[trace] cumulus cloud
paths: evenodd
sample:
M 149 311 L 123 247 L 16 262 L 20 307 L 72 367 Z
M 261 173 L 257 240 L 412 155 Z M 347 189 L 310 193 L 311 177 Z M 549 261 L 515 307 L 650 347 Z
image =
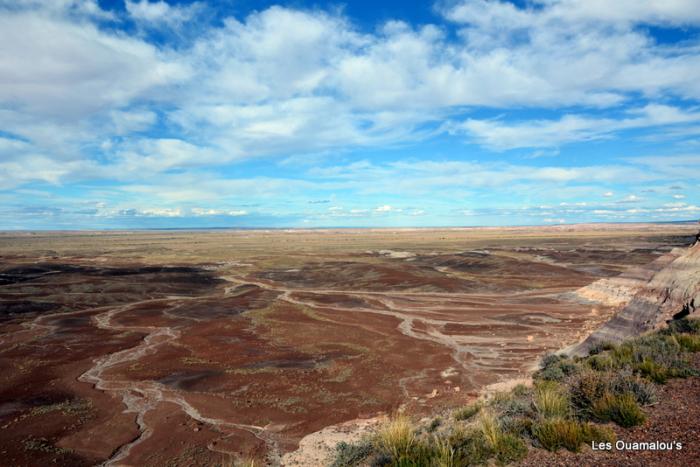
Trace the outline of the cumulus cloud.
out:
M 0 0 L 0 186 L 9 191 L 33 183 L 55 185 L 109 180 L 123 197 L 153 196 L 162 207 L 119 206 L 144 216 L 175 214 L 200 216 L 237 215 L 240 197 L 275 204 L 286 198 L 314 207 L 304 192 L 315 189 L 314 199 L 332 199 L 338 191 L 372 198 L 365 204 L 345 203 L 344 214 L 375 215 L 400 211 L 387 204 L 385 194 L 429 194 L 468 197 L 482 187 L 539 194 L 555 186 L 559 193 L 613 198 L 613 191 L 642 193 L 643 186 L 620 189 L 612 184 L 674 183 L 700 177 L 697 154 L 653 155 L 590 164 L 518 163 L 499 156 L 480 162 L 456 155 L 452 160 L 398 160 L 386 163 L 352 159 L 351 150 L 394 148 L 448 133 L 497 151 L 542 147 L 534 155 L 559 155 L 557 148 L 569 143 L 613 139 L 639 129 L 660 140 L 697 135 L 700 112 L 691 104 L 700 100 L 700 49 L 695 39 L 659 45 L 644 26 L 685 27 L 700 25 L 700 11 L 692 0 L 661 1 L 537 0 L 521 6 L 506 2 L 479 0 L 438 3 L 436 24 L 413 25 L 391 19 L 370 31 L 360 29 L 340 13 L 276 7 L 192 27 L 186 42 L 174 38 L 180 25 L 190 24 L 207 5 L 178 6 L 162 0 L 128 0 L 125 11 L 110 10 L 93 0 Z M 286 169 L 299 171 L 297 160 L 313 158 L 304 176 L 262 176 L 237 168 L 252 160 L 287 160 Z M 431 209 L 404 208 L 403 215 L 431 215 Z M 137 30 L 130 37 L 120 29 L 126 23 Z M 593 205 L 556 208 L 592 210 Z M 569 218 L 555 212 L 545 218 Z M 603 205 L 596 210 L 620 212 Z
M 125 7 L 131 18 L 139 22 L 144 22 L 153 25 L 161 25 L 178 26 L 192 19 L 204 6 L 198 2 L 185 6 L 174 6 L 162 0 L 157 1 L 143 0 L 132 1 L 126 0 Z

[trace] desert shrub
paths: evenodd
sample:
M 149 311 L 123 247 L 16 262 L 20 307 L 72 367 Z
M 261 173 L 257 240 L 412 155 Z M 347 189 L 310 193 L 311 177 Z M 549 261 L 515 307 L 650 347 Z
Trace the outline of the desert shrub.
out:
M 582 444 L 586 444 L 592 441 L 615 441 L 615 434 L 609 427 L 601 427 L 588 423 L 582 423 L 577 421 L 558 418 L 559 419 L 544 419 L 537 422 L 533 425 L 532 432 L 534 439 L 544 448 L 551 451 L 556 451 L 561 448 L 565 448 L 570 451 L 577 452 Z
M 559 419 L 543 419 L 533 425 L 532 432 L 533 436 L 543 448 L 552 451 L 556 451 L 563 447 L 574 452 L 578 451 L 580 445 L 583 441 L 583 431 L 579 422 L 573 420 Z
M 398 415 L 383 425 L 376 435 L 376 443 L 380 449 L 391 455 L 395 459 L 406 457 L 410 454 L 413 447 L 416 442 L 416 436 L 414 428 L 408 417 L 402 415 Z
M 493 410 L 499 413 L 500 418 L 517 417 L 527 415 L 532 415 L 532 409 L 531 398 L 529 394 L 525 396 L 516 396 L 512 393 L 510 397 L 502 397 L 491 401 L 490 406 Z
M 677 340 L 680 345 L 685 351 L 692 352 L 696 352 L 700 351 L 700 336 L 692 335 L 687 335 L 684 334 L 675 336 Z
M 527 452 L 527 448 L 523 440 L 511 433 L 504 433 L 499 424 L 492 413 L 488 411 L 482 411 L 479 420 L 478 425 L 489 452 L 496 456 L 497 460 L 502 463 L 509 463 L 514 462 L 523 458 Z M 487 452 L 483 451 L 484 455 Z
M 591 409 L 593 402 L 603 396 L 608 390 L 610 383 L 610 374 L 597 372 L 591 369 L 586 369 L 575 376 L 570 382 L 568 386 L 570 400 L 572 405 L 578 416 L 588 419 L 591 415 Z
M 640 363 L 649 360 L 661 366 L 670 368 L 678 364 L 679 357 L 681 359 L 682 348 L 674 336 L 666 336 L 658 334 L 652 334 L 632 340 L 631 343 L 633 350 L 633 362 Z
M 658 364 L 647 356 L 641 363 L 639 363 L 634 367 L 640 374 L 658 384 L 665 384 L 669 376 L 668 370 L 665 366 Z
M 537 384 L 534 392 L 533 403 L 538 413 L 545 418 L 564 417 L 569 414 L 569 401 L 565 393 L 559 385 L 550 381 L 542 381 Z
M 571 359 L 565 356 L 550 354 L 543 358 L 541 365 L 541 369 L 535 375 L 537 379 L 556 381 L 561 381 L 578 371 L 578 365 Z
M 629 370 L 622 370 L 615 374 L 610 380 L 607 386 L 609 391 L 616 395 L 628 393 L 633 394 L 637 402 L 642 405 L 648 405 L 657 401 L 657 390 L 655 385 L 635 375 Z
M 634 346 L 630 342 L 626 342 L 616 347 L 610 351 L 610 355 L 613 360 L 614 364 L 616 368 L 621 368 L 632 364 L 634 356 Z
M 442 420 L 440 417 L 436 417 L 432 419 L 430 423 L 426 429 L 427 432 L 431 433 L 433 432 L 442 425 Z
M 519 437 L 513 434 L 507 433 L 500 437 L 498 445 L 496 447 L 496 458 L 500 463 L 507 464 L 513 463 L 522 460 L 526 455 L 528 450 L 524 441 Z
M 478 423 L 478 425 L 483 435 L 491 449 L 495 450 L 499 443 L 503 433 L 492 412 L 483 411 L 480 416 Z
M 547 353 L 549 354 L 544 355 L 541 361 L 541 367 L 544 368 L 557 363 L 566 357 L 564 356 L 552 353 Z
M 341 442 L 336 445 L 336 454 L 332 467 L 346 467 L 354 466 L 361 462 L 371 455 L 373 450 L 372 443 L 368 440 L 364 440 L 355 444 L 349 444 L 345 442 Z
M 512 392 L 513 396 L 518 397 L 523 397 L 527 396 L 530 392 L 530 390 L 526 385 L 522 384 L 517 384 L 517 385 L 513 387 Z
M 531 414 L 526 416 L 509 416 L 501 417 L 500 422 L 502 429 L 506 432 L 512 433 L 520 436 L 527 437 L 530 435 L 534 417 Z
M 452 445 L 455 449 L 455 464 L 460 466 L 477 465 L 482 465 L 492 458 L 495 452 L 490 446 L 481 429 L 477 428 L 473 428 L 461 432 L 461 438 L 452 440 Z
M 693 319 L 683 318 L 685 319 L 674 320 L 668 323 L 667 328 L 660 332 L 663 334 L 669 335 L 674 334 L 700 334 L 700 319 Z
M 646 418 L 644 413 L 638 404 L 633 394 L 627 393 L 620 395 L 614 395 L 610 393 L 606 393 L 599 399 L 594 402 L 592 408 L 593 415 L 599 420 L 605 422 L 612 421 L 623 427 L 630 427 L 642 424 Z
M 477 401 L 467 405 L 461 408 L 454 412 L 453 417 L 457 420 L 469 420 L 481 410 L 481 403 Z
M 454 467 L 457 465 L 455 461 L 455 449 L 447 439 L 436 437 L 433 443 L 434 445 L 433 466 L 438 467 Z
M 605 341 L 606 342 L 601 342 L 594 345 L 589 351 L 589 355 L 595 355 L 605 351 L 613 350 L 616 346 L 613 343 Z
M 613 369 L 615 366 L 615 361 L 611 356 L 607 354 L 600 354 L 592 356 L 587 359 L 587 363 L 594 369 L 598 371 L 607 371 Z

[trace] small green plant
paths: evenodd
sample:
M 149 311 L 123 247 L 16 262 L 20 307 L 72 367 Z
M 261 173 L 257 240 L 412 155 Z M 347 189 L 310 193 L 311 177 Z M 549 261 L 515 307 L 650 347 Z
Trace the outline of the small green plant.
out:
M 436 417 L 431 420 L 431 421 L 429 425 L 427 426 L 426 431 L 430 433 L 432 433 L 436 431 L 443 423 L 442 419 L 440 417 Z
M 626 393 L 621 395 L 614 395 L 606 392 L 599 400 L 594 402 L 592 409 L 593 415 L 599 420 L 605 422 L 612 421 L 623 427 L 630 427 L 642 424 L 646 418 L 645 414 L 639 406 L 634 395 L 630 393 Z
M 519 437 L 513 434 L 505 433 L 499 440 L 498 444 L 495 449 L 496 453 L 496 457 L 499 462 L 503 464 L 510 464 L 522 460 L 526 455 L 528 450 L 524 441 Z
M 527 447 L 522 439 L 511 433 L 504 433 L 491 411 L 483 410 L 479 416 L 479 428 L 490 451 L 494 453 L 499 462 L 506 464 L 520 460 L 527 454 Z
M 345 442 L 341 442 L 336 445 L 336 455 L 331 467 L 349 467 L 357 465 L 371 455 L 372 451 L 372 443 L 368 440 L 364 440 L 355 444 L 349 444 Z
M 657 390 L 654 384 L 633 374 L 630 370 L 621 370 L 611 377 L 607 386 L 609 391 L 616 395 L 620 395 L 626 393 L 630 393 L 634 395 L 637 402 L 641 405 L 649 405 L 657 401 Z
M 517 384 L 517 385 L 513 387 L 512 392 L 513 396 L 518 397 L 526 397 L 529 393 L 529 389 L 526 385 L 522 384 Z
M 582 444 L 594 441 L 615 441 L 614 431 L 606 427 L 599 427 L 589 423 L 583 423 L 573 420 L 557 418 L 559 419 L 548 419 L 542 420 L 533 425 L 532 432 L 533 436 L 539 443 L 544 448 L 551 451 L 556 451 L 561 448 L 574 452 L 578 452 Z
M 534 393 L 534 405 L 538 413 L 545 418 L 564 417 L 568 415 L 569 411 L 569 401 L 559 385 L 550 381 L 543 381 L 536 385 Z
M 674 320 L 669 323 L 667 328 L 661 331 L 662 334 L 670 335 L 673 334 L 700 334 L 700 319 L 689 319 L 685 318 L 687 319 Z
M 568 357 L 564 356 L 550 354 L 544 357 L 542 361 L 542 367 L 536 374 L 537 378 L 543 380 L 558 381 L 562 381 L 567 377 L 577 372 L 579 368 L 577 364 Z
M 457 420 L 461 421 L 470 419 L 478 413 L 481 409 L 481 403 L 477 401 L 467 405 L 461 408 L 454 412 L 453 417 Z
M 679 343 L 683 349 L 689 352 L 696 352 L 700 351 L 700 336 L 694 335 L 677 335 L 676 338 Z
M 556 451 L 563 447 L 573 452 L 577 452 L 581 443 L 583 442 L 583 431 L 580 423 L 573 420 L 569 420 L 559 418 L 555 419 L 545 419 L 540 421 L 533 426 L 532 431 L 533 436 L 543 448 L 552 451 Z
M 495 450 L 498 446 L 503 433 L 496 420 L 492 412 L 488 411 L 483 411 L 480 416 L 478 425 L 486 440 L 491 449 Z
M 647 357 L 640 363 L 634 368 L 644 376 L 648 378 L 654 382 L 660 384 L 665 384 L 668 379 L 668 369 L 665 367 L 657 363 L 651 358 Z
M 462 436 L 458 439 L 454 439 L 453 444 L 456 448 L 455 459 L 456 463 L 461 466 L 466 465 L 478 465 L 485 464 L 488 460 L 494 456 L 495 452 L 490 446 L 481 429 L 475 428 L 461 432 Z
M 613 343 L 605 341 L 594 345 L 589 351 L 589 355 L 596 355 L 602 352 L 612 350 L 616 347 Z
M 408 456 L 412 448 L 416 442 L 416 436 L 414 428 L 407 416 L 403 415 L 397 415 L 385 424 L 377 433 L 377 444 L 386 452 L 396 459 Z
M 434 448 L 433 465 L 436 467 L 456 467 L 457 465 L 455 461 L 455 450 L 448 440 L 436 436 L 433 441 Z
M 605 371 L 613 369 L 615 365 L 615 362 L 613 358 L 607 354 L 600 354 L 592 356 L 588 360 L 588 364 L 594 369 L 598 371 Z

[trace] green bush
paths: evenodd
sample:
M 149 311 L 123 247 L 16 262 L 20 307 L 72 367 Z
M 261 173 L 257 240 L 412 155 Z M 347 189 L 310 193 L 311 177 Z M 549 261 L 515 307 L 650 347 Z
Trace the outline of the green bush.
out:
M 583 443 L 587 444 L 593 441 L 601 442 L 606 441 L 611 442 L 615 440 L 615 434 L 609 427 L 601 427 L 588 423 L 582 423 L 574 420 L 560 419 L 546 419 L 540 421 L 533 425 L 532 432 L 533 436 L 539 443 L 544 448 L 551 451 L 556 451 L 561 448 L 565 448 L 570 451 L 577 453 Z
M 623 427 L 630 427 L 640 425 L 645 421 L 646 417 L 644 413 L 637 403 L 634 395 L 630 393 L 626 393 L 621 395 L 614 395 L 606 392 L 601 398 L 594 402 L 592 409 L 594 416 L 599 420 L 605 422 L 612 421 Z
M 536 379 L 555 381 L 562 381 L 567 377 L 577 372 L 579 368 L 577 364 L 568 357 L 564 356 L 550 354 L 544 357 L 542 361 L 542 367 L 536 374 Z
M 382 450 L 391 455 L 394 459 L 398 459 L 406 457 L 410 454 L 416 442 L 416 436 L 414 428 L 409 419 L 403 415 L 398 415 L 381 427 L 376 436 L 376 443 Z
M 685 318 L 678 320 L 674 320 L 669 323 L 668 324 L 667 328 L 660 332 L 663 334 L 669 335 L 674 334 L 700 334 L 700 319 L 691 319 Z
M 692 335 L 677 335 L 676 338 L 679 343 L 684 350 L 690 352 L 696 352 L 700 351 L 700 336 Z
M 430 424 L 426 429 L 427 432 L 431 433 L 438 429 L 443 423 L 441 418 L 440 417 L 437 417 L 433 418 Z
M 534 437 L 544 449 L 551 451 L 556 451 L 563 447 L 573 452 L 577 452 L 582 442 L 584 442 L 584 435 L 581 424 L 575 420 L 560 419 L 545 419 L 540 421 L 533 425 L 532 432 Z
M 453 417 L 457 420 L 463 421 L 464 420 L 469 420 L 481 410 L 481 404 L 478 402 L 474 402 L 454 412 Z
M 525 437 L 529 437 L 534 419 L 534 415 L 527 415 L 525 416 L 504 416 L 500 417 L 500 425 L 504 431 Z
M 331 467 L 348 467 L 357 465 L 371 455 L 373 448 L 371 443 L 367 440 L 356 444 L 349 444 L 345 442 L 341 442 L 336 445 L 336 455 Z
M 494 456 L 495 452 L 490 446 L 483 433 L 480 429 L 472 429 L 463 432 L 459 439 L 453 438 L 452 444 L 455 448 L 455 464 L 460 466 L 479 465 L 485 464 L 488 460 Z
M 609 378 L 608 374 L 597 372 L 591 369 L 586 369 L 574 377 L 568 387 L 570 397 L 572 404 L 579 416 L 587 419 L 590 414 L 593 402 L 601 397 L 608 390 L 609 382 Z
M 613 350 L 616 347 L 614 343 L 608 342 L 600 342 L 602 343 L 595 344 L 589 351 L 589 355 L 595 355 L 605 351 Z
M 658 364 L 647 356 L 643 361 L 635 366 L 635 369 L 645 377 L 659 384 L 665 384 L 669 376 L 667 368 Z
M 496 449 L 496 459 L 501 463 L 508 464 L 520 461 L 526 456 L 528 450 L 524 441 L 519 437 L 509 433 L 505 433 L 500 439 Z
M 626 393 L 630 393 L 634 395 L 637 402 L 642 405 L 649 405 L 657 401 L 657 391 L 655 385 L 635 375 L 629 370 L 621 370 L 612 377 L 608 385 L 608 390 L 617 396 Z
M 592 356 L 586 362 L 594 369 L 598 371 L 607 371 L 613 369 L 615 366 L 615 361 L 611 356 L 606 353 Z
M 538 413 L 545 418 L 564 417 L 569 414 L 569 401 L 566 395 L 558 384 L 550 381 L 541 381 L 535 387 L 533 403 Z
M 478 425 L 488 444 L 491 448 L 495 450 L 499 443 L 503 433 L 492 412 L 482 412 L 480 416 Z

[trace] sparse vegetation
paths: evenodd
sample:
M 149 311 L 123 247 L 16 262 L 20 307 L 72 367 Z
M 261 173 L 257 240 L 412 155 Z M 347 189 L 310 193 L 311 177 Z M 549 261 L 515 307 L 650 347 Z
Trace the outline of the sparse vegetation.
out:
M 568 398 L 560 386 L 556 383 L 549 381 L 542 381 L 537 384 L 535 390 L 533 403 L 539 415 L 544 418 L 563 418 L 567 416 L 569 411 L 570 406 Z
M 480 411 L 481 407 L 481 403 L 477 401 L 455 411 L 453 416 L 456 420 L 460 420 L 462 421 L 471 419 L 474 416 Z
M 643 407 L 657 401 L 656 385 L 665 383 L 669 378 L 684 377 L 698 373 L 689 364 L 688 353 L 700 351 L 700 320 L 685 319 L 672 322 L 667 329 L 614 345 L 607 343 L 597 346 L 592 354 L 584 358 L 549 355 L 543 359 L 541 370 L 535 373 L 532 389 L 521 384 L 510 391 L 498 393 L 455 410 L 449 417 L 435 418 L 423 427 L 414 424 L 404 415 L 394 417 L 372 438 L 353 445 L 339 443 L 335 466 L 369 465 L 378 466 L 460 466 L 491 464 L 505 465 L 522 459 L 527 453 L 528 445 L 554 451 L 562 448 L 575 452 L 591 442 L 615 442 L 615 433 L 607 423 L 613 423 L 625 428 L 643 424 L 646 419 Z
M 331 467 L 341 467 L 357 465 L 357 464 L 365 459 L 372 453 L 373 447 L 369 440 L 364 440 L 355 444 L 350 444 L 343 442 L 338 443 L 336 447 L 336 457 Z

